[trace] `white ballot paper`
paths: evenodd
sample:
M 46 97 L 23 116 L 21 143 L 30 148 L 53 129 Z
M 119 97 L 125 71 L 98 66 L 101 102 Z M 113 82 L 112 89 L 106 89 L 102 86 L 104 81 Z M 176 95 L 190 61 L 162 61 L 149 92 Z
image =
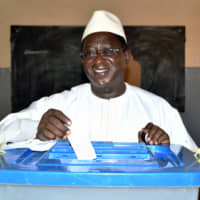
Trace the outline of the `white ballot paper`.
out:
M 82 160 L 92 160 L 96 158 L 96 154 L 91 142 L 87 133 L 84 133 L 84 130 L 80 130 L 80 126 L 76 126 L 78 125 L 74 123 L 74 121 L 73 120 L 73 125 L 70 127 L 71 133 L 68 137 L 68 139 L 77 157 L 77 159 Z
M 68 139 L 77 157 L 77 159 L 82 160 L 92 160 L 96 158 L 96 154 L 91 142 L 88 131 L 88 123 L 87 125 L 88 119 L 85 119 L 87 118 L 82 119 L 82 115 L 78 115 L 79 111 L 78 108 L 75 103 L 76 101 L 76 99 L 74 99 L 70 107 L 71 108 L 67 110 L 65 114 L 71 119 L 72 123 L 72 124 L 69 128 L 71 132 L 71 133 L 68 137 Z M 88 110 L 85 110 L 85 112 L 88 112 Z
M 74 134 L 72 133 L 68 138 L 75 153 L 77 157 L 77 159 L 82 160 L 91 160 L 96 159 L 96 154 L 93 147 L 91 143 L 88 139 L 81 137 L 83 138 L 78 137 L 78 134 Z

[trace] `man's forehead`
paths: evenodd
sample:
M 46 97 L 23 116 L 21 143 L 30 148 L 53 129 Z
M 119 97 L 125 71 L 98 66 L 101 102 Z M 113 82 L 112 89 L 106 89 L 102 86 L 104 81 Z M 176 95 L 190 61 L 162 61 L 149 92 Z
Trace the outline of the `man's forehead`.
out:
M 93 44 L 98 43 L 109 44 L 113 44 L 120 45 L 120 42 L 118 38 L 115 34 L 107 32 L 96 32 L 98 33 L 94 33 L 87 36 L 83 42 L 84 42 L 84 46 L 92 45 Z

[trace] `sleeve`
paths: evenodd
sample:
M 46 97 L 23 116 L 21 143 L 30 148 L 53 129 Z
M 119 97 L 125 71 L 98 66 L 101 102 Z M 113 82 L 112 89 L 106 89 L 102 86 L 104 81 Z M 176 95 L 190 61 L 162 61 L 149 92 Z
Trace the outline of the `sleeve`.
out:
M 171 144 L 177 144 L 181 145 L 185 147 L 191 151 L 195 152 L 198 148 L 194 141 L 190 135 L 187 131 L 182 120 L 178 111 L 169 104 L 167 103 L 164 107 L 162 112 L 163 118 L 163 123 L 165 123 L 165 129 L 169 135 Z
M 66 102 L 66 98 L 68 97 L 69 91 L 64 91 L 64 92 L 57 94 L 55 94 L 49 97 L 44 97 L 39 100 L 34 102 L 27 108 L 21 111 L 16 113 L 12 113 L 5 117 L 0 123 L 0 144 L 4 144 L 8 142 L 13 142 L 26 140 L 30 139 L 35 138 L 37 132 L 37 128 L 40 120 L 42 116 L 47 110 L 52 108 L 54 109 L 63 110 Z

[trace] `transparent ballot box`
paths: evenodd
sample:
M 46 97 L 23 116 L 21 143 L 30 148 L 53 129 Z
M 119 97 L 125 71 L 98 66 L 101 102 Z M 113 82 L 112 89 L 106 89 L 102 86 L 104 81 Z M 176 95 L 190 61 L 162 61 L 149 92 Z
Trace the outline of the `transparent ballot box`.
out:
M 195 159 L 194 154 L 185 148 L 178 145 L 171 145 L 170 147 L 162 146 L 146 145 L 142 143 L 127 143 L 95 142 L 92 143 L 96 153 L 97 158 L 93 160 L 78 160 L 72 148 L 68 142 L 57 142 L 49 151 L 41 152 L 33 151 L 23 148 L 6 150 L 5 154 L 0 156 L 0 199 L 4 200 L 9 199 L 21 200 L 26 199 L 41 199 L 48 198 L 48 200 L 55 199 L 116 199 L 114 200 L 123 199 L 165 199 L 197 199 L 198 193 L 198 188 L 200 185 L 200 163 Z

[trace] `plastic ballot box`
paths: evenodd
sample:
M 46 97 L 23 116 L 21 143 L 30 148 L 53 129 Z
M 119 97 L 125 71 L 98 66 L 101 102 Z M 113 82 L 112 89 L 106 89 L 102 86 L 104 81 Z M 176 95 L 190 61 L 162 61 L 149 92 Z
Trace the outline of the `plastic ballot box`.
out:
M 77 160 L 76 156 L 72 148 L 68 142 L 57 142 L 49 151 L 43 152 L 38 152 L 23 148 L 6 150 L 5 154 L 0 156 L 0 200 L 12 199 L 19 200 L 62 199 L 91 199 L 95 200 L 110 199 L 118 200 L 127 199 L 136 199 L 140 200 L 147 199 L 160 200 L 181 199 L 196 200 L 198 197 L 198 189 L 200 185 L 200 164 L 192 152 L 178 145 L 171 145 L 170 147 L 162 146 L 145 145 L 144 143 L 124 143 L 96 142 L 92 143 L 97 156 L 96 160 Z

